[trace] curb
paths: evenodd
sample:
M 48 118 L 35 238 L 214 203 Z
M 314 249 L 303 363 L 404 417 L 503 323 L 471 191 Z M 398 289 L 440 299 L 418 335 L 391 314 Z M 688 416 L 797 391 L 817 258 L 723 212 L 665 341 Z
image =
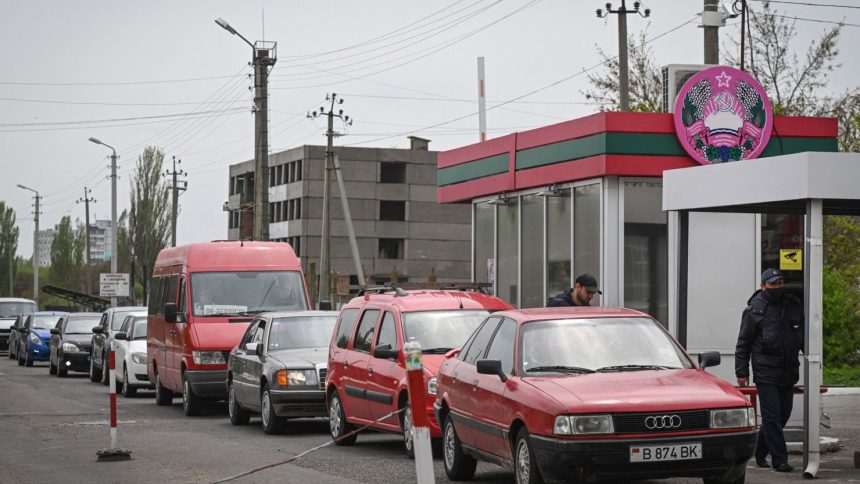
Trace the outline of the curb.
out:
M 825 437 L 820 437 L 820 452 L 824 453 L 831 452 L 836 452 L 840 450 L 841 446 L 837 438 Z M 789 455 L 803 455 L 803 442 L 786 442 Z

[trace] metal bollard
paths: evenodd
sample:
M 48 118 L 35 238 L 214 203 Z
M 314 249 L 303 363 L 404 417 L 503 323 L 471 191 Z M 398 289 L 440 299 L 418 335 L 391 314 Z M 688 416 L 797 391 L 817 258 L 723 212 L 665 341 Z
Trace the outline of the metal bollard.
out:
M 421 347 L 417 341 L 411 340 L 404 345 L 408 387 L 412 417 L 412 436 L 415 456 L 416 472 L 418 484 L 427 484 L 435 482 L 435 478 L 432 457 L 432 451 L 426 402 L 424 376 Z

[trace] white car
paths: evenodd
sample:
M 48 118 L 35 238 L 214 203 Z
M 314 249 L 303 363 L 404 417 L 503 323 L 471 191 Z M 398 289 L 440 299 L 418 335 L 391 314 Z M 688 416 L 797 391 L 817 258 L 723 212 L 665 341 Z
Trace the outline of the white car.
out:
M 125 319 L 120 329 L 114 336 L 117 391 L 121 392 L 123 396 L 129 398 L 134 397 L 139 388 L 153 389 L 153 386 L 147 376 L 147 316 L 128 315 Z

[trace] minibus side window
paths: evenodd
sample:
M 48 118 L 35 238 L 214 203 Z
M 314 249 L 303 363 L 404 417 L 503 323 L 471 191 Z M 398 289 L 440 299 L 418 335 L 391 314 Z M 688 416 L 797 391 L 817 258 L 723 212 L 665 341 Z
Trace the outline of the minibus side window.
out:
M 183 277 L 179 279 L 179 292 L 178 309 L 179 313 L 185 313 L 186 309 L 185 283 L 185 278 Z

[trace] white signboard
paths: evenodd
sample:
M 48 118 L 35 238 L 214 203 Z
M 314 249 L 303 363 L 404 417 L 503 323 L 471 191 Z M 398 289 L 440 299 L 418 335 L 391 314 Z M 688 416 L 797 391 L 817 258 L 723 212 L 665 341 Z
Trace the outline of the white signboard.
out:
M 126 297 L 130 295 L 130 278 L 128 273 L 100 273 L 100 297 Z

